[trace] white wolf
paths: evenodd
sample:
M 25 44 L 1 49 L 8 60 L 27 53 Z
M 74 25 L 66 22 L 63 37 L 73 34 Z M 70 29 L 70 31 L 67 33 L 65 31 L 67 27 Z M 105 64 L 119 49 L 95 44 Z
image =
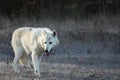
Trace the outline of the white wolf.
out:
M 14 66 L 15 71 L 19 72 L 18 68 L 18 64 L 19 62 L 23 63 L 26 60 L 32 67 L 32 63 L 33 65 L 34 71 L 36 75 L 40 76 L 40 71 L 39 67 L 41 62 L 41 57 L 42 59 L 43 54 L 49 55 L 53 47 L 59 44 L 59 41 L 57 36 L 57 32 L 55 30 L 51 31 L 50 29 L 46 28 L 41 28 L 25 27 L 21 27 L 23 28 L 19 28 L 14 31 L 12 37 L 11 44 L 14 51 L 15 55 L 13 63 L 13 68 Z M 31 54 L 32 62 L 31 61 L 28 57 L 29 54 Z

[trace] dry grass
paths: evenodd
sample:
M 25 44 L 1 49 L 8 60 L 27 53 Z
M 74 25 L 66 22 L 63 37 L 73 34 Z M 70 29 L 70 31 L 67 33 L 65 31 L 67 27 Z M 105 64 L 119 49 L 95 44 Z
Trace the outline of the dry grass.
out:
M 0 18 L 0 47 L 0 61 L 1 59 L 0 66 L 0 80 L 39 80 L 39 78 L 38 77 L 34 75 L 33 70 L 29 68 L 25 68 L 21 67 L 21 73 L 19 74 L 14 73 L 11 64 L 12 61 L 14 56 L 13 53 L 10 43 L 12 32 L 17 28 L 23 26 L 33 26 L 37 27 L 39 26 L 44 27 L 48 27 L 52 29 L 56 29 L 58 33 L 58 36 L 60 40 L 60 45 L 54 50 L 52 55 L 46 60 L 44 57 L 43 59 L 41 67 L 41 80 L 119 80 L 120 78 L 120 34 L 119 36 L 120 30 L 120 25 L 119 20 L 120 22 L 120 16 L 104 17 L 106 16 L 97 16 L 93 18 L 75 20 L 70 18 L 67 18 L 63 20 L 47 19 L 42 19 L 38 20 L 33 18 L 20 18 L 10 19 L 3 17 Z

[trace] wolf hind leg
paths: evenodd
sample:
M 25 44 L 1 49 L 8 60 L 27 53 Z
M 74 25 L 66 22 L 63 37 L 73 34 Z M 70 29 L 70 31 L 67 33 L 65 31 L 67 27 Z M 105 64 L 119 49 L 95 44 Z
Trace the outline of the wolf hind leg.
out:
M 22 56 L 23 54 L 23 50 L 20 46 L 19 48 L 14 48 L 15 56 L 13 62 L 13 67 L 16 73 L 17 71 L 19 74 L 18 63 L 19 65 L 19 60 Z
M 33 69 L 33 63 L 29 56 L 26 57 L 27 63 L 31 69 L 32 67 Z
M 21 57 L 20 56 L 19 62 L 21 65 L 25 67 L 25 63 L 27 55 L 24 51 Z

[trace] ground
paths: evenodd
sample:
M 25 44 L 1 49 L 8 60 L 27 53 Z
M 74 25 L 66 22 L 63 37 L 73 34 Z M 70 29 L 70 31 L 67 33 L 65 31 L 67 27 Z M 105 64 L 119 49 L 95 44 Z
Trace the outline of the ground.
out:
M 4 62 L 0 62 L 0 80 L 32 80 L 119 80 L 120 78 L 120 70 L 118 65 L 116 64 L 111 65 L 110 63 L 115 59 L 110 60 L 112 61 L 111 62 L 107 62 L 111 59 L 102 59 L 103 55 L 102 57 L 97 56 L 93 56 L 92 59 L 91 59 L 87 56 L 83 55 L 82 56 L 78 55 L 71 58 L 73 60 L 69 60 L 72 62 L 67 63 L 67 61 L 64 61 L 63 63 L 60 61 L 54 61 L 56 57 L 57 59 L 58 60 L 66 60 L 64 59 L 69 57 L 66 56 L 65 58 L 64 54 L 63 57 L 59 57 L 60 55 L 55 56 L 54 54 L 54 59 L 52 55 L 50 58 L 43 58 L 42 64 L 41 67 L 41 77 L 39 78 L 33 74 L 33 69 L 26 67 L 19 66 L 19 67 L 21 71 L 19 74 L 14 72 L 12 68 L 12 67 L 11 63 L 8 64 Z M 79 61 L 79 64 L 77 63 L 74 64 L 74 60 L 75 62 Z M 115 56 L 114 57 L 110 57 L 108 58 L 115 58 Z M 91 60 L 93 60 L 93 64 Z M 105 56 L 104 58 L 106 58 Z M 105 60 L 106 62 L 104 62 Z M 51 58 L 53 59 L 50 59 Z
M 120 31 L 119 24 L 120 26 L 119 20 L 120 22 L 118 15 L 117 17 L 112 17 L 106 18 L 102 17 L 98 17 L 90 19 L 80 20 L 67 19 L 62 21 L 61 20 L 59 21 L 48 19 L 41 20 L 29 19 L 24 18 L 12 20 L 10 19 L 1 18 L 0 23 L 0 75 L 0 80 L 120 80 Z M 49 28 L 57 30 L 59 39 L 60 39 L 60 45 L 53 50 L 51 55 L 48 57 L 44 56 L 42 60 L 41 71 L 41 76 L 39 79 L 36 75 L 35 76 L 32 68 L 19 66 L 20 70 L 20 74 L 14 72 L 11 65 L 14 57 L 14 54 L 10 44 L 12 32 L 17 28 L 22 26 L 36 26 L 34 27 L 43 26 L 49 26 Z

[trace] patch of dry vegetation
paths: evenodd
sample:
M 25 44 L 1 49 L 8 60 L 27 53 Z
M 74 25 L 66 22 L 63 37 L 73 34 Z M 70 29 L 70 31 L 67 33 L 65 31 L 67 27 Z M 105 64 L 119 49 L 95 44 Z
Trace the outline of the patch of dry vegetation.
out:
M 95 16 L 97 17 L 82 19 L 74 19 L 66 17 L 65 19 L 56 20 L 54 19 L 46 18 L 38 19 L 40 20 L 33 18 L 26 18 L 24 17 L 11 19 L 6 17 L 1 17 L 0 20 L 0 61 L 1 59 L 0 66 L 0 79 L 3 80 L 39 80 L 37 76 L 34 75 L 33 70 L 29 68 L 25 68 L 21 67 L 21 73 L 19 74 L 14 73 L 11 64 L 12 61 L 14 56 L 10 43 L 12 33 L 16 28 L 24 26 L 44 27 L 48 27 L 52 29 L 56 29 L 58 33 L 58 36 L 60 40 L 60 44 L 53 52 L 53 54 L 46 60 L 44 57 L 43 59 L 41 67 L 41 79 L 44 80 L 119 80 L 120 78 L 120 37 L 119 32 L 120 34 L 120 29 L 119 24 L 120 26 L 119 20 L 120 22 L 120 16 L 114 16 L 110 17 L 104 16 Z

